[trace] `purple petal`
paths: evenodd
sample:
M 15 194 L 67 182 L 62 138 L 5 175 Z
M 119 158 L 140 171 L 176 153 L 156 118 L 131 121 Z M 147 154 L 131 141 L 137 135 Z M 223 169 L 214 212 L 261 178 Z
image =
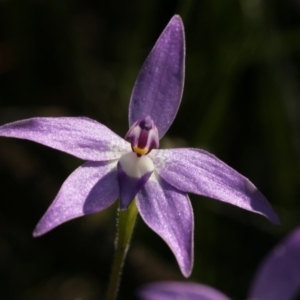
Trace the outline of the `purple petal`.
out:
M 118 136 L 105 126 L 91 119 L 80 117 L 60 117 L 58 118 L 35 118 L 22 120 L 4 125 L 0 127 L 0 136 L 12 137 L 30 140 L 53 148 L 73 155 L 84 160 L 99 161 L 109 160 L 119 158 L 124 153 L 130 151 L 130 144 Z
M 142 300 L 197 300 L 230 300 L 229 298 L 217 290 L 212 288 L 208 286 L 195 283 L 187 282 L 159 282 L 155 283 L 149 284 L 140 288 L 138 292 L 139 295 Z
M 194 226 L 193 213 L 189 198 L 186 194 L 179 191 L 170 185 L 161 178 L 153 173 L 153 174 L 145 185 L 137 195 L 137 205 L 141 216 L 147 225 L 160 236 L 169 246 L 173 252 L 177 260 L 181 270 L 184 276 L 188 277 L 191 272 L 193 264 L 193 230 Z
M 152 150 L 149 155 L 153 160 L 157 173 L 171 185 L 184 192 L 193 193 L 205 196 L 225 202 L 262 215 L 268 218 L 272 223 L 279 223 L 279 219 L 266 199 L 249 180 L 208 152 L 198 149 L 189 149 Z
M 64 183 L 55 199 L 35 228 L 33 235 L 35 236 L 39 236 L 51 230 L 57 226 L 71 219 L 84 215 L 100 211 L 111 205 L 118 197 L 119 193 L 116 166 L 116 161 L 112 162 L 87 162 L 75 170 L 67 179 Z
M 249 300 L 290 300 L 294 299 L 300 289 L 300 230 L 299 228 L 294 231 L 282 242 L 273 249 L 267 256 L 257 271 L 251 290 Z
M 131 97 L 129 109 L 129 123 L 131 127 L 135 122 L 148 115 L 153 119 L 158 129 L 160 139 L 171 125 L 176 115 L 182 96 L 184 82 L 185 56 L 185 46 L 184 29 L 182 21 L 180 17 L 175 15 L 170 21 L 160 36 L 152 50 L 143 65 L 137 78 Z

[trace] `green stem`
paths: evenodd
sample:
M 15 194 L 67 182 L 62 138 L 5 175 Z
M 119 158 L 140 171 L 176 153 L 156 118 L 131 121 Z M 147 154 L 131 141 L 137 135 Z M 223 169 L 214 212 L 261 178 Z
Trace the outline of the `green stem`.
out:
M 138 211 L 136 205 L 135 201 L 134 199 L 126 211 L 119 211 L 118 220 L 117 224 L 118 230 L 115 243 L 115 254 L 111 273 L 109 283 L 107 295 L 105 300 L 114 300 L 116 299 L 120 283 L 121 273 L 127 253 L 129 246 L 135 223 Z

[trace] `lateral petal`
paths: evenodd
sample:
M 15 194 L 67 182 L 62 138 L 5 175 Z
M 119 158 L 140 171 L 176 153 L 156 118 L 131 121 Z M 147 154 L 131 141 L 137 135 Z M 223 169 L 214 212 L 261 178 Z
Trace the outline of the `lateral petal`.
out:
M 184 85 L 185 55 L 185 47 L 184 28 L 181 18 L 176 14 L 170 21 L 158 39 L 155 45 L 143 65 L 136 80 L 130 100 L 129 111 L 129 123 L 130 127 L 137 121 L 148 115 L 153 119 L 159 133 L 160 139 L 171 125 L 177 113 L 181 100 Z
M 130 144 L 103 125 L 91 119 L 80 117 L 59 117 L 55 118 L 34 118 L 22 120 L 7 124 L 0 127 L 0 136 L 11 137 L 30 140 L 47 146 L 73 155 L 84 160 L 97 161 L 104 161 L 118 158 L 124 153 L 130 151 Z
M 111 205 L 119 196 L 119 191 L 117 178 L 116 161 L 111 162 L 87 162 L 75 170 L 66 180 L 63 184 L 55 199 L 37 225 L 33 233 L 34 236 L 39 236 L 51 230 L 61 224 L 67 221 L 80 216 L 100 211 Z
M 139 295 L 142 300 L 181 300 L 185 299 L 192 300 L 230 300 L 229 298 L 217 290 L 211 287 L 206 285 L 189 282 L 157 282 L 155 283 L 151 283 L 141 287 L 138 292 Z
M 262 215 L 268 218 L 273 223 L 279 223 L 278 217 L 267 200 L 249 180 L 239 173 L 211 154 L 203 150 L 197 149 L 184 148 L 184 149 L 153 150 L 149 155 L 152 159 L 156 169 L 160 176 L 166 180 L 171 185 L 184 192 L 198 194 L 222 201 Z
M 193 264 L 193 234 L 194 224 L 193 213 L 190 201 L 187 195 L 173 187 L 160 177 L 154 173 L 152 175 L 140 192 L 136 195 L 138 209 L 141 216 L 147 225 L 161 237 L 169 246 L 173 252 L 178 262 L 180 268 L 184 276 L 188 277 L 191 273 Z
M 295 299 L 295 297 L 298 293 L 300 289 L 300 230 L 299 228 L 294 231 L 268 254 L 258 269 L 251 288 L 250 291 L 249 299 L 262 300 L 290 300 Z

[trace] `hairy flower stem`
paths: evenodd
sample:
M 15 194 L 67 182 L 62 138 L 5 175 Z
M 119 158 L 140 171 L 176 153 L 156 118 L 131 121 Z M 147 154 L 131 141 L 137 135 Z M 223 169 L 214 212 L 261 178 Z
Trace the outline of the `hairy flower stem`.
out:
M 138 212 L 135 201 L 134 199 L 126 211 L 119 211 L 117 224 L 118 230 L 116 237 L 115 246 L 115 253 L 111 272 L 106 300 L 115 300 L 117 296 L 118 291 L 121 277 L 121 273 L 128 250 L 136 219 Z

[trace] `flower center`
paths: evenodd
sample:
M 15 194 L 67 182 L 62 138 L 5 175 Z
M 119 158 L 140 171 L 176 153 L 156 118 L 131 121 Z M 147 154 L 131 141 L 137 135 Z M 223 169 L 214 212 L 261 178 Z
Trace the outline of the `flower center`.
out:
M 134 123 L 130 128 L 125 137 L 125 139 L 130 139 L 132 151 L 135 152 L 138 157 L 148 154 L 153 148 L 159 148 L 159 141 L 158 130 L 150 116 L 147 116 L 142 119 Z
M 147 182 L 151 176 L 154 170 L 154 165 L 150 157 L 145 155 L 140 156 L 134 152 L 130 152 L 123 155 L 118 162 L 117 166 L 118 178 L 120 197 L 120 206 L 121 210 L 127 209 L 132 200 L 136 197 L 137 193 L 142 189 Z
M 154 169 L 154 166 L 152 160 L 147 156 L 138 157 L 132 152 L 130 152 L 125 154 L 120 158 L 119 163 L 123 171 L 124 172 L 125 172 L 127 176 L 135 178 L 140 178 L 144 176 L 144 175 L 148 173 L 152 173 Z

